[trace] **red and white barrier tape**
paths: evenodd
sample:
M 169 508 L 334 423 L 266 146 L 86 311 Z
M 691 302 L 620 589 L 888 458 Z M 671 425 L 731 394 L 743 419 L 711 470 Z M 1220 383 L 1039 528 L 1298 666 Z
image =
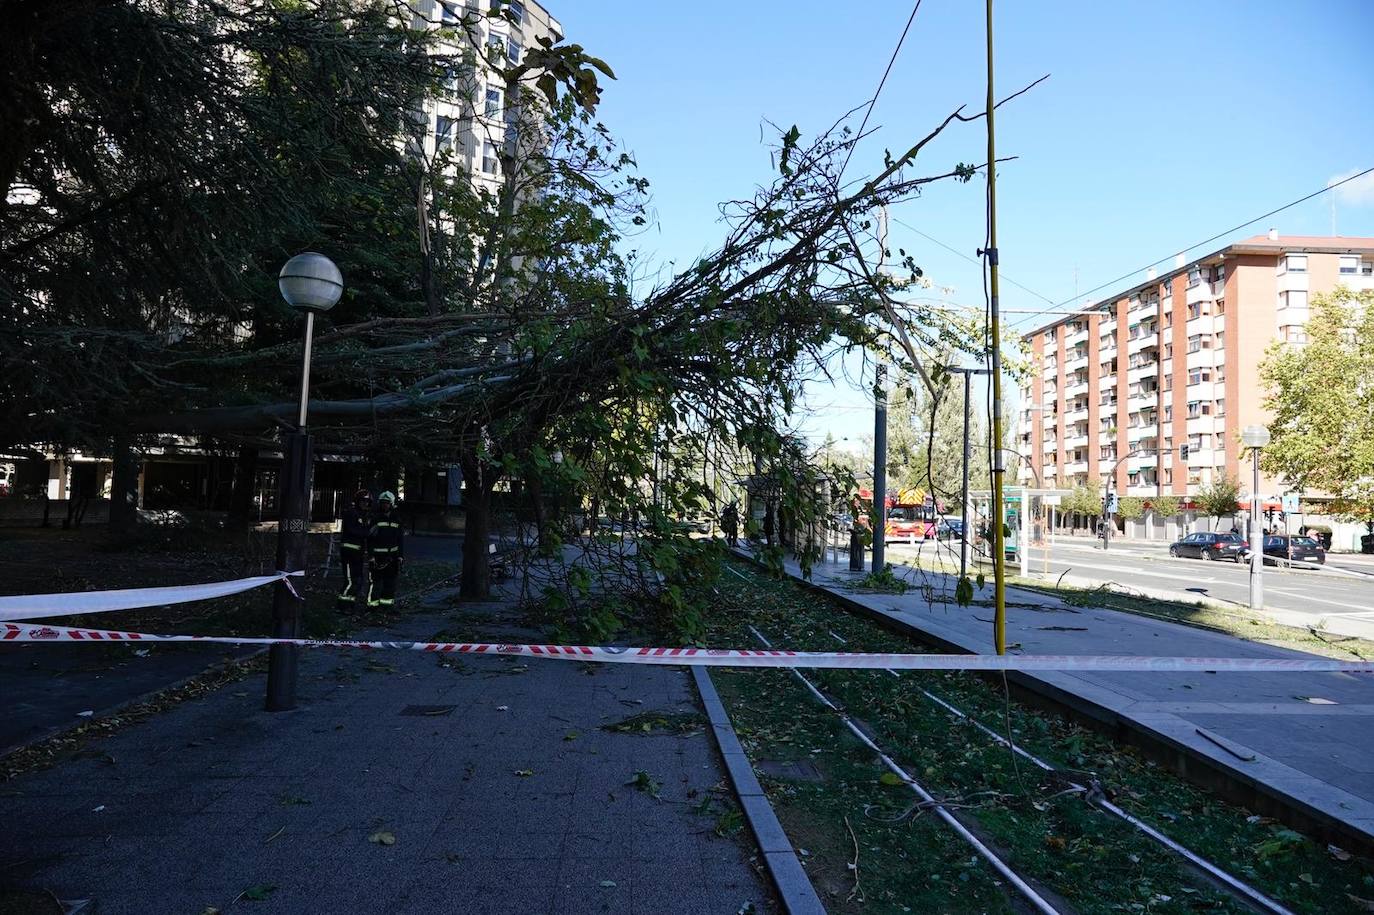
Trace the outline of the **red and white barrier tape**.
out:
M 1320 658 L 1299 659 L 1026 655 L 900 654 L 732 649 L 668 648 L 400 641 L 322 640 L 257 637 L 170 635 L 0 623 L 0 645 L 31 642 L 191 642 L 237 644 L 291 644 L 307 647 L 409 650 L 442 653 L 516 656 L 615 663 L 744 667 L 944 670 L 1185 671 L 1243 672 L 1329 672 L 1374 673 L 1374 662 Z
M 303 571 L 279 572 L 273 574 L 205 584 L 116 590 L 9 596 L 0 597 L 0 621 L 26 620 L 97 613 L 199 601 L 231 595 L 283 580 L 290 586 L 289 577 L 305 575 Z

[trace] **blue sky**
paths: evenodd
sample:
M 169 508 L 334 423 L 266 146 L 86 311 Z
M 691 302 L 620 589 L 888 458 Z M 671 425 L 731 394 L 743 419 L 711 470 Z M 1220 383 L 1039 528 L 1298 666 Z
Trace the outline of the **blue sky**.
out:
M 998 97 L 1050 72 L 1050 79 L 998 111 L 998 154 L 1019 157 L 998 170 L 999 243 L 1004 274 L 1058 303 L 1157 258 L 1171 264 L 1173 252 L 1321 187 L 1337 176 L 1374 166 L 1374 119 L 1366 114 L 1374 83 L 1367 42 L 1374 20 L 1374 2 L 1343 0 L 1301 4 L 1269 2 L 1121 2 L 1000 0 L 995 23 Z M 606 87 L 599 116 L 635 155 L 652 188 L 658 222 L 636 244 L 658 261 L 685 265 L 722 236 L 716 204 L 771 178 L 765 119 L 811 136 L 870 97 L 912 6 L 907 1 L 854 4 L 761 0 L 751 3 L 548 2 L 569 36 L 612 65 L 619 79 Z M 859 176 L 880 165 L 884 147 L 902 150 L 955 107 L 981 110 L 985 75 L 983 4 L 967 0 L 925 0 L 869 123 L 882 129 L 857 150 L 846 175 Z M 891 215 L 970 255 L 982 244 L 982 184 L 937 186 Z M 913 252 L 932 280 L 954 289 L 952 300 L 974 304 L 981 296 L 978 268 L 893 222 L 889 241 Z M 1374 175 L 1334 193 L 1338 234 L 1374 236 Z M 982 161 L 986 139 L 981 123 L 953 128 L 921 158 L 931 174 L 961 161 Z M 1329 234 L 1332 217 L 1330 193 L 1236 234 L 1240 238 L 1275 226 L 1285 234 Z M 808 427 L 854 437 L 868 427 L 861 393 L 819 393 L 812 402 L 836 405 Z M 1009 310 L 1049 307 L 1015 285 L 1003 284 L 1002 303 Z M 1048 319 L 1008 313 L 1027 327 Z

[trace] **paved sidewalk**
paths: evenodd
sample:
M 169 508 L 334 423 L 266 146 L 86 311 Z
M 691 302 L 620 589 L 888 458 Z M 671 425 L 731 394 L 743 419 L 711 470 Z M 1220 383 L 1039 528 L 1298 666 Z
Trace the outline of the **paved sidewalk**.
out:
M 1339 833 L 1348 841 L 1374 847 L 1374 679 L 1343 673 L 1042 673 L 1016 675 L 1032 688 L 1098 718 L 1146 734 L 1193 759 L 1215 767 L 1256 794 L 1259 807 L 1274 800 Z M 1057 599 L 1012 588 L 1008 592 L 1007 642 L 1027 654 L 1237 657 L 1294 657 L 1302 654 L 1190 627 L 1109 610 L 1069 608 Z M 991 607 L 960 608 L 952 602 L 929 605 L 918 588 L 901 595 L 852 592 L 853 576 L 844 566 L 826 562 L 813 568 L 812 583 L 966 651 L 992 654 Z M 952 588 L 953 577 L 933 573 L 927 580 L 939 591 Z M 1199 728 L 1220 739 L 1231 752 L 1198 733 Z M 788 572 L 800 576 L 799 566 L 789 559 Z M 991 585 L 977 596 L 990 600 Z
M 261 913 L 376 912 L 736 913 L 748 903 L 762 913 L 776 908 L 746 831 L 724 839 L 713 834 L 721 810 L 734 801 L 720 790 L 725 774 L 708 726 L 684 734 L 611 732 L 601 728 L 646 712 L 700 714 L 699 703 L 687 671 L 676 669 L 417 653 L 313 650 L 303 653 L 299 710 L 273 715 L 261 711 L 264 676 L 254 675 L 94 743 L 78 757 L 0 785 L 0 882 L 51 889 L 61 900 L 94 899 L 101 915 L 183 913 L 245 908 Z M 387 631 L 395 638 L 426 638 L 444 626 L 465 636 L 524 640 L 498 603 L 409 618 Z

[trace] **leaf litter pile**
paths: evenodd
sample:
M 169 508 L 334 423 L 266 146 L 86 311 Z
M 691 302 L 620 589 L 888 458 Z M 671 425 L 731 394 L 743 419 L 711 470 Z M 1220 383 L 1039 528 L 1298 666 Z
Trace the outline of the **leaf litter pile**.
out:
M 809 678 L 873 736 L 874 740 L 1001 855 L 1016 871 L 1078 913 L 1250 911 L 1175 855 L 1090 803 L 1072 783 L 1100 790 L 1118 805 L 1299 913 L 1374 912 L 1374 874 L 1371 863 L 1334 846 L 1324 845 L 1190 785 L 1132 750 L 1059 718 L 1008 703 L 1001 684 L 963 672 L 805 671 Z M 821 781 L 758 775 L 826 907 L 835 912 L 1015 911 L 1023 905 L 995 872 L 925 806 L 785 670 L 717 670 L 712 673 L 751 760 L 807 764 L 823 773 Z M 737 564 L 719 580 L 713 644 L 755 648 L 748 626 L 756 626 L 775 646 L 801 650 L 920 652 L 920 647 L 787 582 Z M 1053 764 L 1058 772 L 1045 773 L 925 697 L 923 688 Z

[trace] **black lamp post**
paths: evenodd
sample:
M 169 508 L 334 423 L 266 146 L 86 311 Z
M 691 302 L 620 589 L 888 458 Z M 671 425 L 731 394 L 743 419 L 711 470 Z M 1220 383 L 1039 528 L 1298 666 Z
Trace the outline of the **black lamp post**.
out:
M 306 314 L 303 362 L 297 431 L 282 435 L 283 461 L 279 483 L 279 513 L 277 547 L 277 569 L 290 572 L 304 569 L 310 512 L 313 459 L 311 438 L 306 431 L 314 315 L 331 309 L 342 295 L 343 283 L 340 271 L 330 259 L 318 253 L 306 252 L 289 259 L 279 274 L 279 290 L 289 306 Z M 299 655 L 299 646 L 276 644 L 270 647 L 266 703 L 267 712 L 294 709 Z M 275 584 L 273 600 L 273 637 L 300 638 L 303 601 L 285 579 Z

